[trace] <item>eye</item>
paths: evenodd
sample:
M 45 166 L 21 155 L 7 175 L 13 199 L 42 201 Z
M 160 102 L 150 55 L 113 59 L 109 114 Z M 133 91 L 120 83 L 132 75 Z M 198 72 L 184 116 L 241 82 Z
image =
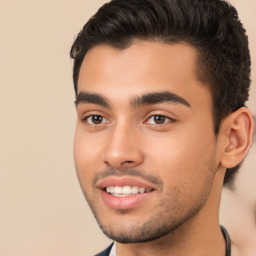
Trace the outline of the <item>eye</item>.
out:
M 85 118 L 84 117 L 84 121 L 85 121 L 92 125 L 97 125 L 107 123 L 108 121 L 107 119 L 100 115 L 91 115 L 89 116 Z
M 169 122 L 174 121 L 174 120 L 168 117 L 161 115 L 152 115 L 152 116 L 148 118 L 147 122 L 148 124 L 157 125 L 161 125 Z

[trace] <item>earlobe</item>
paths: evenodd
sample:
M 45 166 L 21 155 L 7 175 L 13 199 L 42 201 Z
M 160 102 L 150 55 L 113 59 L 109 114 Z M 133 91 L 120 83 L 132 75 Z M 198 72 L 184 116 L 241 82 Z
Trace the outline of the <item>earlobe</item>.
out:
M 226 168 L 231 168 L 239 164 L 245 157 L 249 150 L 251 144 L 254 125 L 253 119 L 251 113 L 246 107 L 242 107 L 227 117 L 223 125 L 223 131 L 225 135 L 225 142 L 224 149 L 222 153 L 221 165 Z

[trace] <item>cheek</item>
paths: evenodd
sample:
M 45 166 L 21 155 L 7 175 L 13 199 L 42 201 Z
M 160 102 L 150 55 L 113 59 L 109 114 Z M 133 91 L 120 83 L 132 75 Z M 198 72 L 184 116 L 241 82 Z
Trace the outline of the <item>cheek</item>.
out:
M 85 132 L 82 124 L 77 124 L 74 140 L 74 152 L 75 162 L 79 164 L 80 165 L 84 164 L 88 165 L 88 163 L 92 162 L 90 161 L 95 162 L 95 158 L 99 156 L 101 152 L 99 151 L 102 149 L 103 145 L 102 135 L 97 135 L 99 134 Z
M 195 182 L 207 176 L 212 169 L 215 151 L 215 141 L 214 136 L 207 134 L 206 132 L 191 128 L 184 131 L 180 130 L 172 134 L 163 134 L 163 138 L 159 137 L 154 142 L 151 136 L 151 147 L 147 144 L 147 155 L 151 165 L 163 179 L 169 183 L 169 185 L 175 186 L 182 183 Z
M 74 158 L 76 170 L 78 177 L 79 181 L 83 188 L 85 187 L 89 187 L 92 181 L 93 177 L 94 171 L 97 165 L 97 157 L 96 157 L 98 153 L 97 151 L 98 147 L 91 142 L 92 138 L 89 137 L 91 136 L 85 136 L 81 128 L 77 127 L 76 130 L 74 140 Z

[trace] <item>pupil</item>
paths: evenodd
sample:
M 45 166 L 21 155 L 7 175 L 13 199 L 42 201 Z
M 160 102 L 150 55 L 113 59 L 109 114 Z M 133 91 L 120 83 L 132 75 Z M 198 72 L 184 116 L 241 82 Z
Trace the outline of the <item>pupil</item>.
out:
M 95 124 L 100 124 L 102 121 L 102 117 L 100 116 L 93 116 L 92 118 L 92 122 Z
M 154 117 L 154 122 L 158 124 L 163 124 L 165 121 L 165 117 L 163 116 L 158 115 Z

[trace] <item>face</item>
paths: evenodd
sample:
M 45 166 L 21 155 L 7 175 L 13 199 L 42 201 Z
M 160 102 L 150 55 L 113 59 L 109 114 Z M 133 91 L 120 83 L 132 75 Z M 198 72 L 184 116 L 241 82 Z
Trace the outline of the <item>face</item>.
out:
M 74 154 L 77 173 L 84 194 L 95 216 L 103 231 L 112 239 L 124 243 L 143 242 L 153 240 L 166 235 L 199 213 L 204 206 L 211 191 L 214 178 L 219 163 L 216 156 L 217 144 L 213 129 L 211 96 L 206 86 L 201 84 L 197 78 L 195 69 L 197 53 L 193 47 L 185 44 L 177 44 L 169 45 L 158 42 L 137 41 L 125 50 L 120 50 L 104 45 L 95 47 L 89 51 L 85 57 L 81 67 L 78 83 L 77 110 L 77 124 L 74 143 Z

